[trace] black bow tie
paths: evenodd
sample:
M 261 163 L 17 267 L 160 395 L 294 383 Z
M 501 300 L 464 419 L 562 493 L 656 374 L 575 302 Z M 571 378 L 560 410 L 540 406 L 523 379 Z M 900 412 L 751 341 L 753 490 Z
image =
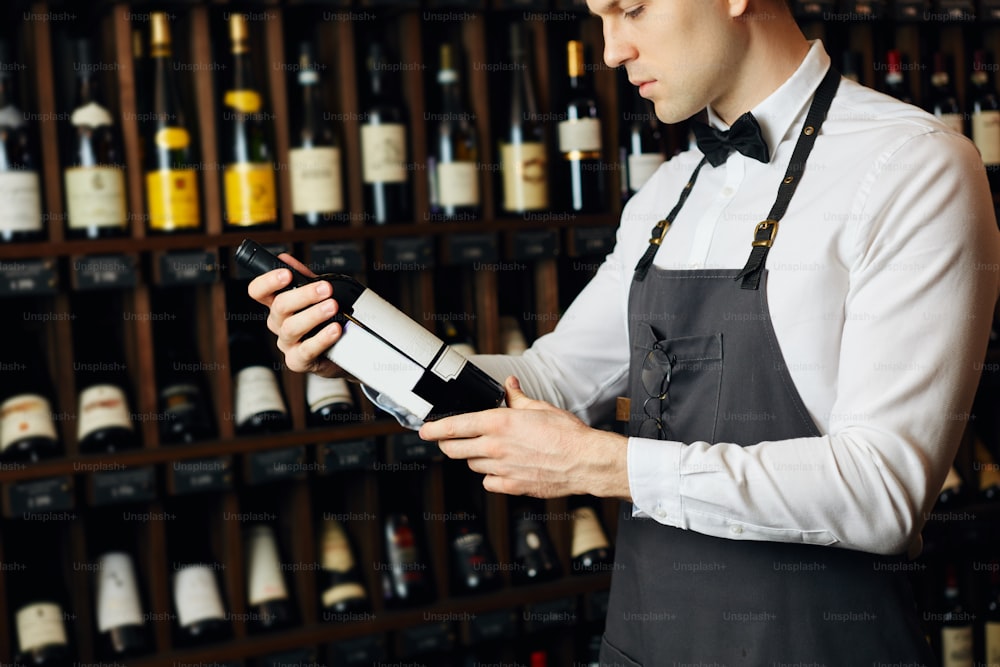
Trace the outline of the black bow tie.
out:
M 769 150 L 758 123 L 751 113 L 747 111 L 734 122 L 729 130 L 719 130 L 701 122 L 695 122 L 692 127 L 698 146 L 713 167 L 717 166 L 725 162 L 732 151 L 736 150 L 746 156 L 764 163 L 769 163 Z

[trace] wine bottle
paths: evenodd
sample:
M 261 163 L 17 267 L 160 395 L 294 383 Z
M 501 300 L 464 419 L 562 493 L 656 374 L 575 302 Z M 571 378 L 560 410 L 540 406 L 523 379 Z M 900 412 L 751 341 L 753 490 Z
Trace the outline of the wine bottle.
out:
M 99 238 L 124 236 L 127 231 L 127 209 L 124 174 L 124 157 L 121 151 L 117 128 L 110 112 L 102 103 L 99 93 L 97 68 L 92 57 L 92 47 L 89 40 L 82 39 L 77 42 L 77 104 L 70 117 L 73 135 L 68 142 L 69 148 L 65 163 L 64 182 L 66 201 L 67 225 L 66 233 L 69 238 Z
M 545 526 L 533 504 L 523 500 L 513 514 L 513 546 L 514 556 L 513 581 L 519 584 L 524 584 L 545 581 L 558 578 L 562 572 L 557 555 Z
M 126 365 L 123 358 L 122 323 L 114 317 L 114 304 L 100 303 L 97 296 L 85 298 L 81 296 L 76 303 L 83 313 L 77 321 L 74 370 L 77 381 L 78 407 L 77 416 L 77 440 L 80 453 L 110 453 L 139 447 L 140 442 L 133 424 L 127 389 Z
M 440 67 L 437 77 L 442 99 L 441 114 L 437 124 L 431 174 L 431 214 L 434 219 L 455 220 L 473 220 L 478 218 L 480 213 L 480 199 L 478 153 L 478 142 L 472 115 L 466 111 L 462 101 L 459 82 L 459 74 L 452 45 L 447 43 L 440 46 Z
M 191 331 L 187 327 L 188 319 L 178 316 L 154 323 L 154 337 L 156 345 L 156 379 L 159 414 L 159 434 L 161 443 L 189 443 L 212 438 L 216 433 L 211 412 L 211 405 Z M 182 296 L 178 293 L 175 298 L 163 301 L 172 305 L 171 313 L 182 313 L 180 300 Z
M 388 608 L 408 607 L 430 601 L 433 591 L 430 571 L 422 538 L 418 499 L 421 480 L 417 473 L 393 473 L 392 483 L 383 486 L 381 497 L 381 506 L 383 514 L 383 543 L 386 562 L 381 571 L 384 601 Z
M 171 506 L 171 512 L 179 517 L 168 524 L 168 548 L 171 554 L 172 566 L 172 596 L 176 615 L 175 644 L 179 646 L 195 646 L 223 640 L 232 635 L 231 623 L 226 610 L 218 577 L 222 565 L 216 561 L 208 546 L 211 536 L 205 522 L 202 508 L 192 502 L 188 504 L 180 503 Z
M 95 618 L 98 634 L 98 653 L 103 659 L 114 660 L 141 655 L 149 650 L 150 646 L 133 555 L 135 546 L 134 534 L 120 517 L 119 512 L 98 512 L 88 526 L 88 540 L 93 538 L 96 549 L 92 548 L 91 552 L 94 556 L 95 591 L 94 596 L 96 611 Z
M 263 342 L 252 330 L 244 326 L 235 326 L 230 334 L 229 343 L 234 386 L 234 416 L 237 435 L 247 435 L 277 432 L 287 430 L 290 425 L 288 411 L 281 390 L 279 380 L 269 353 Z
M 25 520 L 5 526 L 5 563 L 17 564 L 17 573 L 6 577 L 9 609 L 13 617 L 17 651 L 13 662 L 20 667 L 69 667 L 74 657 L 66 616 L 70 609 L 63 568 L 58 555 L 66 553 L 57 532 L 66 528 L 55 523 L 32 520 Z
M 979 151 L 987 172 L 991 190 L 996 193 L 1000 188 L 1000 100 L 997 95 L 991 71 L 992 65 L 987 63 L 986 51 L 978 50 L 974 53 L 972 71 L 969 77 L 970 90 L 968 107 L 971 118 L 971 133 L 972 139 Z
M 357 568 L 345 527 L 336 518 L 325 517 L 321 523 L 320 562 L 322 572 L 320 585 L 321 589 L 320 599 L 323 619 L 334 621 L 349 620 L 352 615 L 366 611 L 369 607 L 367 594 L 360 574 Z
M 291 185 L 292 211 L 296 226 L 308 228 L 348 222 L 344 203 L 341 148 L 339 135 L 328 123 L 324 122 L 319 73 L 315 61 L 312 44 L 305 41 L 300 43 L 297 80 L 300 89 L 301 107 L 298 124 L 293 133 L 293 146 L 289 152 L 289 170 Z
M 151 40 L 152 98 L 147 115 L 145 157 L 145 188 L 148 212 L 148 230 L 152 233 L 171 233 L 200 230 L 201 224 L 198 181 L 194 148 L 177 88 L 172 60 L 170 29 L 167 14 L 163 12 L 150 12 Z
M 4 361 L 0 365 L 5 369 L 4 382 L 0 384 L 0 460 L 9 461 L 32 462 L 61 455 L 62 449 L 53 419 L 53 386 L 42 348 L 38 343 L 41 332 L 31 331 L 27 328 L 15 326 L 12 331 L 8 329 L 8 343 L 5 347 Z
M 569 100 L 566 106 L 566 119 L 558 123 L 558 142 L 561 156 L 567 210 L 579 213 L 597 212 L 604 208 L 605 190 L 605 180 L 603 176 L 601 156 L 602 145 L 601 124 L 594 95 L 590 85 L 590 78 L 585 66 L 584 47 L 581 41 L 570 39 L 567 43 L 567 68 L 569 92 Z
M 473 514 L 462 511 L 449 514 L 448 530 L 453 560 L 453 584 L 456 591 L 463 594 L 478 594 L 498 589 L 503 583 L 499 570 L 497 559 L 487 537 L 481 521 L 476 520 Z
M 632 89 L 631 94 L 631 111 L 626 119 L 628 132 L 625 149 L 626 157 L 625 166 L 627 175 L 626 192 L 628 196 L 634 195 L 666 159 L 665 142 L 660 123 L 656 115 L 652 102 L 640 96 Z
M 342 378 L 326 378 L 309 372 L 306 377 L 306 399 L 308 407 L 307 420 L 308 425 L 312 427 L 327 427 L 341 425 L 357 418 L 357 407 L 347 381 Z
M 45 236 L 41 211 L 40 184 L 33 141 L 28 129 L 24 114 L 18 107 L 10 43 L 0 39 L 0 199 L 4 204 L 0 209 L 0 242 L 26 242 L 43 240 Z
M 964 134 L 964 118 L 951 82 L 951 71 L 945 54 L 938 52 L 934 54 L 934 68 L 930 78 L 931 88 L 928 98 L 927 110 L 934 114 L 945 124 L 959 134 Z
M 886 93 L 899 100 L 908 103 L 913 103 L 912 95 L 909 84 L 908 79 L 903 70 L 902 56 L 899 50 L 895 49 L 890 49 L 887 53 L 887 70 L 884 82 Z
M 990 575 L 990 584 L 983 622 L 983 636 L 982 643 L 984 654 L 984 667 L 1000 667 L 1000 562 L 994 560 L 988 564 Z
M 510 52 L 512 72 L 509 121 L 501 138 L 499 151 L 503 193 L 502 210 L 510 214 L 520 214 L 548 209 L 549 205 L 548 182 L 548 162 L 543 127 L 540 122 L 527 57 L 526 37 L 523 33 L 524 27 L 517 22 L 510 25 Z
M 407 165 L 407 119 L 403 107 L 393 94 L 397 84 L 391 77 L 386 48 L 376 39 L 370 43 L 366 63 L 369 88 L 369 96 L 361 125 L 362 180 L 364 185 L 365 212 L 377 225 L 411 220 L 410 186 Z
M 247 598 L 250 612 L 251 626 L 255 631 L 269 631 L 288 626 L 292 623 L 294 614 L 290 597 L 282 571 L 277 542 L 274 530 L 269 524 L 253 524 L 246 529 L 245 542 L 247 569 Z
M 255 276 L 280 267 L 289 269 L 294 277 L 289 288 L 323 280 L 331 283 L 340 311 L 329 321 L 340 323 L 343 329 L 340 339 L 327 353 L 328 358 L 373 390 L 388 397 L 419 420 L 431 420 L 447 415 L 498 407 L 505 396 L 503 386 L 438 338 L 353 278 L 340 274 L 326 274 L 313 278 L 302 276 L 252 240 L 244 240 L 235 254 L 236 261 Z
M 250 228 L 277 228 L 277 204 L 273 152 L 270 144 L 268 115 L 264 110 L 262 94 L 255 85 L 249 51 L 249 35 L 245 16 L 237 12 L 229 13 L 229 25 L 233 70 L 231 83 L 223 98 L 223 118 L 220 128 L 221 151 L 223 162 L 224 218 L 226 227 L 232 229 Z
M 591 572 L 608 571 L 611 567 L 613 560 L 611 547 L 594 507 L 596 500 L 588 497 L 572 497 L 571 502 L 572 539 L 571 548 L 571 569 L 576 575 Z
M 948 563 L 945 574 L 944 605 L 941 627 L 941 655 L 942 667 L 973 667 L 973 629 L 969 614 L 963 605 L 955 567 Z

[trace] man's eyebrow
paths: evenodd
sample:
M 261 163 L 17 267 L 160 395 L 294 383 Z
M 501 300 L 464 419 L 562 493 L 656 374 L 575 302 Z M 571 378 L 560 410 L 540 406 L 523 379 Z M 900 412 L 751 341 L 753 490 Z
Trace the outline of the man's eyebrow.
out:
M 593 16 L 598 16 L 601 14 L 611 13 L 615 10 L 620 6 L 620 0 L 609 0 L 601 9 L 600 14 L 596 13 L 588 8 L 588 13 Z

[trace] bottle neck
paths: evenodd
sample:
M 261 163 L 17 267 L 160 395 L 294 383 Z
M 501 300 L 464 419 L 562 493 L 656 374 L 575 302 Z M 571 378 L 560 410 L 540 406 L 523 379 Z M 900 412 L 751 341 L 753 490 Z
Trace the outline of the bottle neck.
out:
M 89 72 L 81 72 L 78 77 L 77 86 L 77 92 L 78 106 L 81 107 L 93 102 L 97 102 L 97 87 L 96 82 L 93 77 Z
M 303 122 L 301 130 L 303 135 L 303 140 L 315 140 L 320 131 L 321 109 L 321 101 L 319 91 L 315 81 L 301 84 L 302 93 L 303 115 Z

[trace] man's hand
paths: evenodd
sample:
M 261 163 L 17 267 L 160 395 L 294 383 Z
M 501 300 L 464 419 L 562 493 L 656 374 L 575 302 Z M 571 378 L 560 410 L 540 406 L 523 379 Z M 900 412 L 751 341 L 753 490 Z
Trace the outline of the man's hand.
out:
M 268 329 L 277 336 L 277 347 L 285 356 L 285 363 L 293 372 L 310 372 L 327 377 L 343 376 L 345 372 L 323 355 L 341 336 L 340 324 L 332 323 L 307 339 L 301 340 L 304 335 L 331 318 L 338 311 L 338 303 L 332 298 L 332 286 L 327 282 L 321 281 L 279 294 L 274 293 L 292 283 L 291 272 L 281 267 L 257 277 L 250 282 L 248 288 L 249 296 L 270 309 L 267 321 Z M 307 267 L 287 253 L 281 253 L 278 258 L 303 274 L 312 277 L 316 275 Z
M 466 459 L 470 469 L 485 475 L 483 486 L 487 491 L 544 498 L 582 494 L 630 499 L 626 457 L 627 439 L 614 433 L 593 429 L 572 414 L 545 402 L 532 399 L 524 394 L 516 377 L 510 376 L 505 383 L 508 407 L 454 416 L 424 424 L 418 433 L 423 440 L 438 441 L 443 454 L 453 459 Z

